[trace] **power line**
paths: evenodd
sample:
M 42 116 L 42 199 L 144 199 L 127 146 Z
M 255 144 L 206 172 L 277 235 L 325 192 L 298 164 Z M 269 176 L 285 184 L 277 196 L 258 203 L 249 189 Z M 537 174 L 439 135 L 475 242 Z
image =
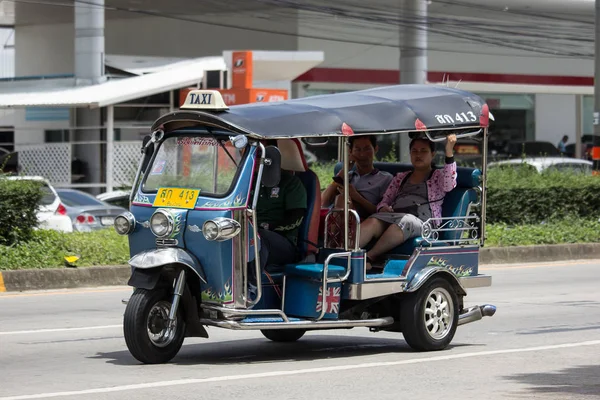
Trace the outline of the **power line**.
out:
M 388 26 L 393 26 L 396 31 L 400 26 L 416 29 L 424 29 L 440 35 L 463 40 L 547 55 L 555 57 L 593 57 L 593 53 L 573 51 L 574 45 L 569 43 L 565 43 L 566 49 L 561 49 L 551 44 L 548 48 L 540 44 L 538 39 L 543 38 L 546 31 L 542 30 L 530 32 L 526 32 L 510 29 L 496 22 L 496 28 L 492 23 L 481 24 L 471 24 L 475 26 L 480 25 L 487 27 L 479 32 L 477 36 L 472 35 L 473 27 L 461 25 L 464 21 L 446 16 L 438 18 L 435 13 L 422 20 L 404 20 L 398 16 L 400 9 L 396 10 L 396 16 L 390 12 L 386 13 L 366 12 L 359 15 L 354 11 L 335 6 L 335 0 L 330 0 L 327 7 L 316 5 L 295 3 L 290 1 L 272 0 L 263 0 L 256 3 L 272 5 L 278 7 L 277 13 L 271 12 L 281 18 L 297 18 L 297 14 L 285 16 L 285 12 L 307 11 L 323 15 L 330 15 L 349 19 L 359 23 L 368 23 L 370 28 L 374 24 L 380 25 L 383 32 L 389 32 Z M 213 21 L 209 21 L 163 12 L 143 10 L 129 7 L 111 6 L 104 5 L 105 10 L 133 13 L 142 15 L 242 30 L 319 40 L 324 40 L 341 43 L 360 44 L 371 46 L 406 49 L 400 46 L 384 44 L 390 39 L 369 41 L 328 36 L 324 36 L 272 30 Z M 69 7 L 75 7 L 75 3 L 93 6 L 98 4 L 83 0 L 74 0 L 74 3 L 62 3 L 39 0 L 14 0 L 18 2 Z M 590 42 L 585 37 L 553 35 L 552 39 L 560 40 L 585 41 Z M 498 38 L 499 34 L 522 36 L 519 40 L 502 38 Z M 448 49 L 430 47 L 426 50 L 446 52 L 456 52 Z M 442 3 L 455 4 L 463 6 L 462 2 L 441 1 Z M 533 36 L 527 40 L 527 35 Z M 487 53 L 476 52 L 483 55 Z M 468 53 L 458 49 L 462 53 Z

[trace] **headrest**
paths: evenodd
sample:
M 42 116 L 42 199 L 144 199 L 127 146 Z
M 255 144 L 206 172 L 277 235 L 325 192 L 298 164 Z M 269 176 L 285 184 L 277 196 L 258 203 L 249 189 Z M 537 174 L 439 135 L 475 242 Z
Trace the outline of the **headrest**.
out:
M 301 172 L 308 170 L 308 166 L 304 156 L 302 147 L 298 139 L 277 139 L 277 145 L 281 154 L 281 169 L 290 171 Z

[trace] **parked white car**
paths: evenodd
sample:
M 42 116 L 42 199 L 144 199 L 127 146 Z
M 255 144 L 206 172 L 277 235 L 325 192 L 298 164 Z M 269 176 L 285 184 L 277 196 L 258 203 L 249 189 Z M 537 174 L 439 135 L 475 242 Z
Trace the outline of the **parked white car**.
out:
M 67 214 L 67 210 L 61 203 L 60 199 L 52 185 L 44 178 L 39 176 L 11 176 L 6 179 L 17 180 L 31 180 L 41 182 L 44 195 L 41 200 L 37 215 L 39 229 L 48 229 L 66 232 L 73 232 L 73 224 L 71 219 Z
M 510 166 L 528 165 L 535 168 L 539 172 L 554 170 L 556 171 L 575 172 L 587 174 L 591 174 L 593 166 L 591 161 L 573 158 L 563 157 L 530 157 L 522 159 L 513 159 L 494 162 L 488 164 L 488 169 Z

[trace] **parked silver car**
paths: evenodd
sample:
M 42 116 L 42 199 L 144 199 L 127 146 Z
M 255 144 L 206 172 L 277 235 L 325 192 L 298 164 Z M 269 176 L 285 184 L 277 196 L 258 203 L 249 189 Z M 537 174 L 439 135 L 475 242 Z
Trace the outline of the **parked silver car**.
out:
M 100 200 L 88 193 L 73 189 L 56 189 L 58 195 L 67 212 L 67 215 L 71 218 L 74 231 L 87 232 L 113 226 L 115 217 L 125 211 L 124 208 L 111 205 Z
M 581 173 L 591 175 L 593 165 L 591 161 L 565 157 L 526 157 L 528 158 L 505 160 L 487 164 L 489 169 L 495 168 L 508 167 L 529 166 L 536 169 L 540 173 L 544 171 L 555 171 Z

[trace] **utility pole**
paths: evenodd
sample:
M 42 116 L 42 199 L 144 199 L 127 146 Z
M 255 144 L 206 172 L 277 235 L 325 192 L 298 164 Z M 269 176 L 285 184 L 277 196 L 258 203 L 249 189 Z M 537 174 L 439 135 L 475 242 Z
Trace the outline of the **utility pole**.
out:
M 594 80 L 594 112 L 593 117 L 594 131 L 592 157 L 593 161 L 593 174 L 600 177 L 600 0 L 595 0 L 595 57 Z
M 400 37 L 400 84 L 427 84 L 427 27 L 426 23 L 427 19 L 427 0 L 401 0 L 400 19 L 411 25 L 400 25 L 399 33 Z M 407 134 L 399 134 L 399 157 L 401 162 L 410 162 L 409 145 L 409 139 Z

